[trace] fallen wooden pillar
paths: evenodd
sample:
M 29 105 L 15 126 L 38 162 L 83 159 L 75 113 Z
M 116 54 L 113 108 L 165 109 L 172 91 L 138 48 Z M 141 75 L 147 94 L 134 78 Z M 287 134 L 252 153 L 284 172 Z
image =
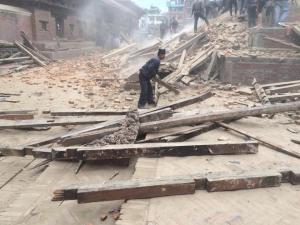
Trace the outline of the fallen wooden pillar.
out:
M 59 143 L 64 146 L 81 145 L 86 144 L 98 139 L 102 138 L 107 135 L 111 134 L 120 130 L 122 128 L 118 127 L 113 127 L 115 128 L 102 129 L 98 131 L 96 131 L 85 133 L 79 135 L 66 138 L 60 141 Z
M 136 43 L 134 43 L 129 45 L 128 45 L 124 47 L 120 48 L 116 50 L 114 50 L 110 53 L 102 57 L 104 59 L 106 59 L 116 55 L 122 54 L 128 51 L 128 50 L 132 50 L 136 45 Z
M 161 142 L 165 141 L 166 142 L 178 142 L 185 141 L 195 136 L 199 135 L 203 133 L 214 129 L 220 126 L 214 123 L 210 123 L 208 124 L 200 125 L 193 127 L 170 133 L 161 135 L 151 138 L 139 141 L 137 142 L 140 143 L 146 143 Z
M 300 83 L 298 83 L 294 84 L 285 86 L 276 87 L 268 89 L 268 92 L 272 93 L 270 94 L 280 93 L 289 92 L 297 90 L 300 90 Z
M 42 66 L 46 66 L 46 63 L 41 60 L 32 53 L 31 50 L 27 49 L 26 47 L 22 45 L 23 44 L 17 41 L 15 41 L 15 45 L 23 52 L 31 57 L 38 65 Z
M 34 118 L 34 115 L 32 114 L 0 114 L 0 120 L 30 120 Z
M 205 190 L 212 192 L 243 190 L 247 190 L 257 188 L 277 187 L 286 182 L 296 185 L 300 185 L 300 173 L 298 168 L 288 168 L 286 169 L 277 171 L 273 170 L 265 171 L 253 171 L 217 173 L 196 174 L 177 176 L 164 177 L 158 178 L 138 179 L 122 181 L 112 181 L 102 184 L 94 184 L 74 185 L 54 191 L 52 201 L 57 201 L 76 200 L 80 203 L 84 203 L 117 200 L 142 199 L 167 196 L 175 195 L 192 194 L 197 190 Z
M 140 122 L 143 123 L 152 121 L 156 121 L 163 120 L 169 118 L 173 116 L 173 111 L 170 107 L 168 108 L 164 108 L 156 111 L 150 112 L 146 112 L 141 114 L 139 118 Z
M 300 46 L 296 45 L 292 43 L 289 43 L 279 39 L 275 38 L 272 38 L 267 36 L 265 37 L 264 38 L 264 39 L 272 41 L 276 43 L 282 44 L 283 45 L 292 49 L 294 49 L 298 51 L 300 51 Z
M 223 121 L 228 120 L 236 119 L 248 116 L 256 116 L 264 114 L 270 114 L 286 112 L 293 111 L 300 111 L 300 101 L 297 102 L 281 104 L 271 105 L 249 108 L 219 111 L 212 113 L 201 114 L 199 115 L 182 118 L 173 118 L 156 122 L 152 122 L 141 124 L 140 131 L 145 133 L 150 132 L 161 130 L 173 127 L 194 125 L 207 122 Z
M 49 148 L 37 148 L 32 151 L 32 155 L 37 158 L 42 158 L 65 159 L 92 161 L 111 159 L 116 159 L 138 157 L 152 157 L 175 156 L 179 157 L 209 155 L 220 155 L 253 154 L 258 152 L 258 142 L 232 142 L 212 143 L 190 142 L 172 143 L 131 144 L 115 145 L 108 145 L 101 147 L 78 147 L 74 146 L 65 148 L 61 147 Z
M 127 111 L 110 111 L 100 110 L 96 110 L 94 111 L 52 111 L 50 112 L 51 116 L 97 116 L 97 115 L 102 116 L 109 115 L 107 116 L 118 115 L 125 115 L 129 112 Z
M 85 203 L 102 201 L 106 201 L 128 199 L 139 199 L 159 197 L 166 196 L 178 195 L 193 194 L 195 191 L 195 181 L 191 178 L 180 178 L 176 179 L 172 178 L 168 179 L 164 178 L 165 179 L 142 180 L 138 180 L 120 181 L 112 182 L 106 185 L 87 185 L 78 189 L 76 187 L 65 190 L 59 190 L 55 191 L 53 201 L 58 201 L 62 199 L 68 200 L 77 199 L 79 203 Z
M 300 83 L 300 80 L 294 80 L 296 81 L 282 82 L 273 83 L 263 84 L 260 86 L 263 88 L 268 88 L 277 87 L 289 85 Z
M 222 127 L 236 132 L 258 141 L 263 145 L 269 148 L 277 151 L 291 156 L 300 159 L 300 152 L 294 151 L 287 149 L 284 147 L 277 144 L 270 143 L 270 142 L 261 137 L 256 136 L 240 129 L 234 127 L 230 125 L 223 123 L 216 123 L 218 124 Z
M 182 99 L 178 101 L 161 106 L 158 107 L 153 109 L 150 109 L 149 112 L 156 111 L 166 108 L 170 108 L 174 110 L 190 105 L 191 105 L 195 103 L 203 101 L 213 96 L 213 93 L 210 92 L 210 90 L 208 90 L 196 96 L 191 97 L 183 99 Z
M 175 94 L 179 94 L 180 92 L 174 87 L 172 85 L 165 82 L 155 77 L 152 79 L 155 83 L 156 82 L 160 85 L 175 93 Z
M 263 172 L 259 173 L 253 173 L 245 174 L 245 173 L 237 175 L 231 176 L 208 176 L 207 181 L 207 189 L 209 192 L 224 191 L 230 191 L 239 190 L 252 189 L 269 187 L 273 187 L 280 186 L 281 182 L 281 174 L 277 172 Z
M 16 114 L 32 114 L 36 113 L 36 110 L 6 110 L 4 111 L 0 111 L 0 115 Z M 14 95 L 12 94 L 6 94 L 9 95 Z M 1 92 L 0 94 L 1 96 Z
M 5 62 L 20 61 L 27 60 L 31 58 L 29 56 L 25 56 L 25 57 L 10 58 L 8 58 L 0 59 L 0 63 Z
M 268 98 L 270 102 L 275 103 L 273 102 L 278 102 L 288 100 L 292 100 L 299 99 L 300 97 L 300 93 L 290 93 L 288 94 L 273 95 L 269 95 Z
M 101 118 L 82 119 L 82 118 L 74 120 L 31 120 L 15 122 L 10 122 L 0 123 L 0 129 L 23 129 L 37 127 L 41 127 L 58 126 L 75 125 L 94 124 L 104 122 L 108 120 L 109 118 L 106 119 L 103 117 Z
M 202 79 L 205 81 L 209 80 L 212 75 L 212 74 L 215 70 L 215 69 L 218 59 L 217 51 L 215 50 L 214 50 L 211 57 L 211 61 L 207 69 L 204 74 L 203 73 Z

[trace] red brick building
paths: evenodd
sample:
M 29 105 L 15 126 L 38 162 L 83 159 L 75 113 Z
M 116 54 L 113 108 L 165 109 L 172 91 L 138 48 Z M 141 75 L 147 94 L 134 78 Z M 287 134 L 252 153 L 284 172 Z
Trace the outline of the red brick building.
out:
M 19 34 L 22 29 L 32 40 L 36 42 L 55 41 L 57 38 L 65 40 L 96 40 L 98 35 L 103 35 L 102 39 L 107 39 L 112 34 L 119 32 L 130 33 L 138 27 L 138 21 L 143 12 L 143 10 L 137 6 L 130 0 L 42 0 L 0 0 L 0 40 L 13 41 L 19 38 Z

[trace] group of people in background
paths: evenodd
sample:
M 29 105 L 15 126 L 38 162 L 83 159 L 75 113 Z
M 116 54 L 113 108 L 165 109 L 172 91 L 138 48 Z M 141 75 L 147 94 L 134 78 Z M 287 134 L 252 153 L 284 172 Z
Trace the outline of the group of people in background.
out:
M 169 20 L 169 24 L 167 21 L 162 21 L 162 23 L 160 25 L 160 37 L 162 40 L 169 31 L 172 34 L 178 33 L 177 32 L 179 24 L 176 18 L 174 17 L 172 17 L 170 21 Z
M 194 22 L 195 32 L 197 32 L 198 21 L 200 17 L 208 26 L 208 18 L 213 18 L 220 14 L 224 13 L 229 11 L 230 15 L 238 17 L 241 19 L 243 18 L 247 18 L 249 27 L 255 27 L 257 24 L 257 19 L 259 15 L 263 15 L 269 26 L 278 26 L 285 21 L 288 16 L 289 10 L 290 5 L 289 0 L 195 0 L 192 7 L 192 14 L 194 17 Z M 291 4 L 297 4 L 297 0 L 292 0 Z

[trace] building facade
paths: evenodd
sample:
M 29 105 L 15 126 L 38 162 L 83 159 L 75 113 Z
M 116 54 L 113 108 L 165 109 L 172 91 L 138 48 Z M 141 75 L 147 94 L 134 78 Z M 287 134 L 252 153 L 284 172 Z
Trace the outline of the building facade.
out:
M 168 10 L 168 14 L 169 18 L 173 18 L 174 17 L 181 23 L 185 23 L 190 21 L 192 17 L 191 15 L 192 9 L 193 0 L 171 0 L 167 2 Z

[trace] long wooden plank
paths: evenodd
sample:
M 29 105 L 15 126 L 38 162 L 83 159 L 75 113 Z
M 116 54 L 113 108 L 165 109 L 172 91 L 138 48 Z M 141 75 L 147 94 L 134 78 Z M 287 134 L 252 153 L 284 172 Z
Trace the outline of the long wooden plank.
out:
M 263 171 L 259 171 L 229 172 L 220 172 L 197 174 L 193 174 L 178 176 L 174 176 L 155 178 L 139 179 L 135 179 L 123 181 L 112 181 L 102 184 L 89 184 L 73 185 L 60 189 L 54 190 L 52 201 L 78 200 L 78 203 L 84 203 L 117 200 L 142 199 L 174 195 L 183 194 L 193 194 L 197 190 L 206 190 L 210 192 L 224 191 L 247 190 L 257 188 L 279 187 L 283 183 L 290 183 L 296 185 L 300 185 L 300 172 L 299 168 L 286 168 L 286 169 Z
M 149 112 L 154 111 L 160 110 L 166 108 L 170 108 L 174 110 L 187 106 L 203 101 L 213 96 L 213 93 L 208 90 L 207 90 L 196 96 L 194 96 L 179 100 L 175 102 L 171 103 L 149 110 Z
M 111 134 L 120 130 L 120 127 L 116 127 L 112 128 L 104 129 L 97 131 L 85 133 L 79 135 L 66 138 L 60 141 L 59 143 L 64 146 L 81 145 L 89 143 L 97 139 L 99 139 L 107 135 Z
M 102 117 L 100 118 L 81 118 L 70 120 L 63 119 L 55 120 L 36 120 L 18 121 L 12 122 L 14 121 L 8 122 L 1 122 L 0 125 L 0 129 L 23 129 L 37 127 L 44 127 L 73 125 L 79 125 L 92 124 L 101 123 L 106 121 L 110 119 L 108 118 Z
M 125 115 L 129 112 L 127 111 L 115 111 L 99 110 L 96 110 L 92 111 L 52 111 L 50 112 L 51 116 L 86 116 L 95 115 L 93 116 L 99 115 L 103 115 L 101 116 L 107 115 L 111 116 L 112 115 Z
M 175 156 L 179 157 L 209 155 L 227 155 L 250 154 L 256 154 L 258 150 L 258 143 L 251 141 L 249 142 L 221 142 L 223 143 L 215 142 L 211 143 L 195 142 L 186 142 L 164 143 L 127 144 L 119 145 L 109 145 L 97 147 L 92 146 L 88 147 L 75 146 L 67 147 L 39 148 L 35 148 L 31 151 L 25 151 L 22 155 L 27 154 L 32 155 L 36 158 L 45 158 L 55 160 L 63 160 L 61 159 L 91 161 L 106 160 L 119 159 L 135 157 L 152 157 Z M 11 151 L 2 151 L 2 155 L 11 155 Z M 21 156 L 23 152 L 18 152 Z
M 78 199 L 78 203 L 86 203 L 91 202 L 106 201 L 128 199 L 139 199 L 159 197 L 166 196 L 178 195 L 193 194 L 195 191 L 195 183 L 194 179 L 186 177 L 188 178 L 168 178 L 148 180 L 139 180 L 119 181 L 111 182 L 105 185 L 88 185 L 78 188 L 80 189 L 58 190 L 54 192 L 56 196 L 51 200 L 56 201 L 62 198 L 62 197 L 67 200 L 74 197 L 74 193 L 76 193 L 76 198 Z
M 268 105 L 250 108 L 245 108 L 219 111 L 210 113 L 200 114 L 195 116 L 191 116 L 182 118 L 173 118 L 156 122 L 152 122 L 141 124 L 140 131 L 146 133 L 165 129 L 180 126 L 185 126 L 194 125 L 207 122 L 223 121 L 228 120 L 236 119 L 248 116 L 256 116 L 264 114 L 270 114 L 286 112 L 293 111 L 300 111 L 300 101 L 296 101 L 298 102 L 280 104 L 272 105 Z
M 210 63 L 208 67 L 202 77 L 202 79 L 206 81 L 209 80 L 209 79 L 214 71 L 215 68 L 217 63 L 218 58 L 217 53 L 217 52 L 215 49 L 212 54 Z
M 227 124 L 218 122 L 218 124 L 223 127 L 230 130 L 234 131 L 238 133 L 246 136 L 258 141 L 265 146 L 276 151 L 286 154 L 293 157 L 298 158 L 300 159 L 300 151 L 298 152 L 290 150 L 284 147 L 277 144 L 270 143 L 270 142 L 266 140 L 262 137 L 256 136 L 255 134 L 251 134 L 247 132 Z
M 300 83 L 300 80 L 294 80 L 296 81 L 282 82 L 272 83 L 264 84 L 260 85 L 264 88 L 277 87 L 282 86 L 295 84 Z
M 172 57 L 178 53 L 180 53 L 185 49 L 192 45 L 193 43 L 197 42 L 205 37 L 206 37 L 206 33 L 201 33 L 197 35 L 189 40 L 185 42 L 180 46 L 177 48 L 172 52 L 166 56 L 166 60 L 167 60 Z
M 3 111 L 0 111 L 0 115 L 4 115 L 15 114 L 32 114 L 36 112 L 36 110 L 7 110 Z
M 0 63 L 3 62 L 19 61 L 27 60 L 31 58 L 27 56 L 24 57 L 10 58 L 8 58 L 0 59 Z
M 290 48 L 294 49 L 298 51 L 300 51 L 300 46 L 294 45 L 296 44 L 286 42 L 282 40 L 275 38 L 268 37 L 264 37 L 264 39 L 272 41 L 283 45 Z
M 118 54 L 122 54 L 130 49 L 131 49 L 136 46 L 136 43 L 135 43 L 128 45 L 119 49 L 115 50 L 108 54 L 102 57 L 104 59 L 106 59 L 110 57 L 114 56 Z
M 288 94 L 273 95 L 269 95 L 268 97 L 271 103 L 272 101 L 272 103 L 286 100 L 292 100 L 299 99 L 300 97 L 300 93 L 290 93 Z
M 180 92 L 174 87 L 170 84 L 169 84 L 158 78 L 154 77 L 152 80 L 155 82 L 156 82 L 160 85 L 175 93 L 175 94 L 179 94 Z
M 20 43 L 17 41 L 15 41 L 15 45 L 23 52 L 30 56 L 38 65 L 42 66 L 46 66 L 46 63 L 45 63 L 39 59 L 39 58 L 34 55 L 26 48 Z
M 298 90 L 300 90 L 300 83 L 298 83 L 294 84 L 285 86 L 279 87 L 270 88 L 269 91 L 271 94 L 280 93 L 288 92 Z
M 166 142 L 173 142 L 184 141 L 190 138 L 190 134 L 193 134 L 194 132 L 198 132 L 197 136 L 198 135 L 199 135 L 210 130 L 210 128 L 213 129 L 213 127 L 219 127 L 217 126 L 211 126 L 215 123 L 210 123 L 208 124 L 200 125 L 185 129 L 169 133 L 156 136 L 151 138 L 147 138 L 144 140 L 138 141 L 138 143 L 146 143 L 161 142 L 165 141 Z
M 35 117 L 34 116 L 33 114 L 3 114 L 1 115 L 0 113 L 0 120 L 31 120 Z

